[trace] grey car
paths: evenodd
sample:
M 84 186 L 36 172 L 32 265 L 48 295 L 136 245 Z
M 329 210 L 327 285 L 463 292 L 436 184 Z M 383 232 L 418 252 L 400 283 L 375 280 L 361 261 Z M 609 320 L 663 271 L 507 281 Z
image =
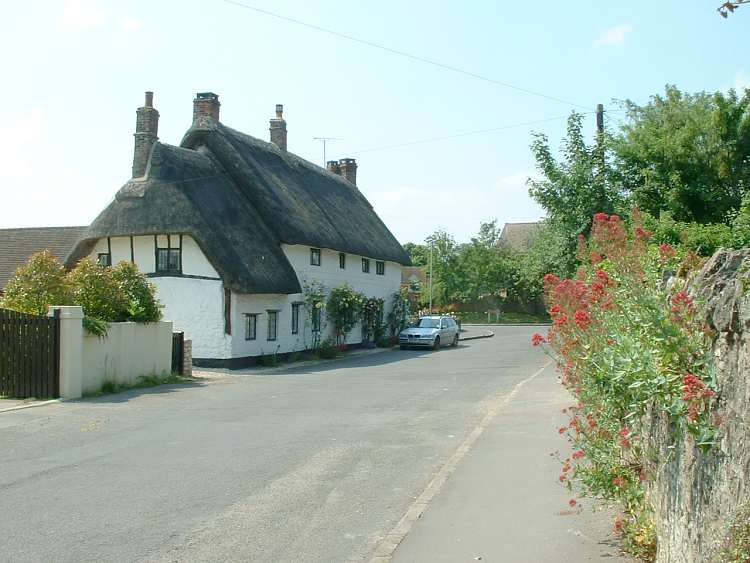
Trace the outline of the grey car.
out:
M 416 326 L 405 329 L 399 335 L 399 342 L 401 349 L 413 347 L 428 347 L 436 349 L 442 346 L 457 346 L 459 338 L 459 328 L 453 317 L 443 316 L 425 316 L 420 318 Z

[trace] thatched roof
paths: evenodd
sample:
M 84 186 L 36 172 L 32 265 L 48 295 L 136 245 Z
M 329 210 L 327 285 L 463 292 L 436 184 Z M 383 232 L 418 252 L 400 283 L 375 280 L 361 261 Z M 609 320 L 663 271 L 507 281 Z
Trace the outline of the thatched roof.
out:
M 31 255 L 48 249 L 52 254 L 63 262 L 86 230 L 86 227 L 77 226 L 75 227 L 53 227 L 31 228 L 0 229 L 0 292 L 7 283 L 17 268 L 26 263 Z
M 114 200 L 95 220 L 69 259 L 69 264 L 88 253 L 97 239 L 107 236 L 171 233 L 189 234 L 195 239 L 229 288 L 242 293 L 296 293 L 301 291 L 297 276 L 281 250 L 280 243 L 299 244 L 333 249 L 377 259 L 409 264 L 408 256 L 357 188 L 344 179 L 290 153 L 281 151 L 274 145 L 240 133 L 212 120 L 204 120 L 187 132 L 180 148 L 156 142 L 145 179 L 132 179 L 119 191 Z
M 499 244 L 504 245 L 515 251 L 523 251 L 528 250 L 535 236 L 544 223 L 540 221 L 541 222 L 509 223 L 505 224 L 501 233 Z

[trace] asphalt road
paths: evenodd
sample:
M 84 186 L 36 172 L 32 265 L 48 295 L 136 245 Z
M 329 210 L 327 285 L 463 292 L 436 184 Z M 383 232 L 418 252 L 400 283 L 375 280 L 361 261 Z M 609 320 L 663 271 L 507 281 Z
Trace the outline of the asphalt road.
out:
M 379 540 L 392 528 L 497 399 L 546 363 L 545 355 L 529 346 L 534 327 L 503 327 L 493 339 L 477 340 L 439 351 L 392 351 L 273 374 L 223 378 L 200 384 L 170 386 L 0 414 L 0 561 L 200 561 L 327 562 L 368 560 Z

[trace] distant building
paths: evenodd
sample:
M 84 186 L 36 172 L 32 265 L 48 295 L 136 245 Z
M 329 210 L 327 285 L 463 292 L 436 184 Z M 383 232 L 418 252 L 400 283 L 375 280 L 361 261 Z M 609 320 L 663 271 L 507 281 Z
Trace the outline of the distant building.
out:
M 504 246 L 515 251 L 521 252 L 529 249 L 534 238 L 544 224 L 543 220 L 538 222 L 506 223 L 502 230 L 499 242 L 499 246 Z
M 82 226 L 72 227 L 52 227 L 0 229 L 0 294 L 18 267 L 24 265 L 33 254 L 48 250 L 63 263 L 88 227 Z
M 427 286 L 428 281 L 428 277 L 426 273 L 426 268 L 421 266 L 405 266 L 401 268 L 401 286 L 406 289 L 413 301 L 419 300 L 420 296 Z

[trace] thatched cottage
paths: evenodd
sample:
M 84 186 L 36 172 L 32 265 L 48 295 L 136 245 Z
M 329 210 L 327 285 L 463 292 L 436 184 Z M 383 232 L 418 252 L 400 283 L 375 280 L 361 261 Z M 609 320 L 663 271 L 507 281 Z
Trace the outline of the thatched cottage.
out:
M 154 281 L 167 318 L 193 342 L 193 354 L 197 365 L 242 366 L 261 354 L 282 353 L 309 348 L 321 323 L 304 305 L 303 284 L 318 282 L 329 288 L 347 283 L 368 296 L 386 299 L 386 310 L 401 281 L 401 267 L 410 263 L 407 255 L 357 187 L 355 159 L 329 162 L 326 170 L 287 151 L 287 132 L 282 106 L 276 106 L 276 117 L 270 121 L 271 142 L 262 141 L 225 126 L 219 119 L 220 102 L 214 93 L 199 93 L 194 101 L 193 123 L 178 147 L 157 141 L 159 112 L 153 107 L 153 94 L 147 91 L 144 106 L 138 109 L 132 177 L 88 228 L 66 260 L 69 267 L 86 255 L 109 265 L 125 259 L 133 262 Z M 361 335 L 355 328 L 348 341 L 358 343 Z

